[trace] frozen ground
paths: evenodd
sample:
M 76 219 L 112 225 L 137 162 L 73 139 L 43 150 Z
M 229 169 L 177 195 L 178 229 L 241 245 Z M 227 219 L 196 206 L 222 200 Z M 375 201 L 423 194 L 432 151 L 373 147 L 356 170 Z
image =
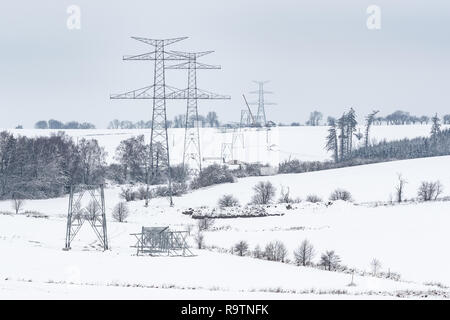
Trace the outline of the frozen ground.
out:
M 253 185 L 259 180 L 271 180 L 280 190 L 280 184 L 290 188 L 291 196 L 304 198 L 308 193 L 316 193 L 326 199 L 333 188 L 340 187 L 348 189 L 358 203 L 385 201 L 393 191 L 397 173 L 402 173 L 407 180 L 406 194 L 408 198 L 414 197 L 419 181 L 440 179 L 444 186 L 444 195 L 449 195 L 450 179 L 447 173 L 450 157 L 431 158 L 401 161 L 310 173 L 241 179 L 236 183 L 205 188 L 175 199 L 175 207 L 169 208 L 166 199 L 152 200 L 150 208 L 144 208 L 142 200 L 130 203 L 130 216 L 127 223 L 122 224 L 112 221 L 109 210 L 118 202 L 119 187 L 107 189 L 108 228 L 111 250 L 107 252 L 98 251 L 95 238 L 86 225 L 68 253 L 63 251 L 67 198 L 27 201 L 24 210 L 33 210 L 49 215 L 49 219 L 10 215 L 0 215 L 0 298 L 28 297 L 59 298 L 97 297 L 103 295 L 108 298 L 162 298 L 188 296 L 194 298 L 310 298 L 338 298 L 397 297 L 419 298 L 431 289 L 439 293 L 431 297 L 448 296 L 449 289 L 423 285 L 427 282 L 438 282 L 450 286 L 450 261 L 445 253 L 450 239 L 448 228 L 450 221 L 450 202 L 411 203 L 400 205 L 353 204 L 338 202 L 331 205 L 302 203 L 294 205 L 294 210 L 287 210 L 284 205 L 274 205 L 267 210 L 284 215 L 269 217 L 220 219 L 205 235 L 207 245 L 228 249 L 239 240 L 247 240 L 252 248 L 258 244 L 264 247 L 269 241 L 278 240 L 285 242 L 292 260 L 292 251 L 307 237 L 317 250 L 316 263 L 324 250 L 335 250 L 347 266 L 370 272 L 370 261 L 376 257 L 382 264 L 382 271 L 399 272 L 406 283 L 370 277 L 355 276 L 356 287 L 349 287 L 350 275 L 320 270 L 202 250 L 195 250 L 196 257 L 182 258 L 160 257 L 134 257 L 133 238 L 129 234 L 138 231 L 143 226 L 170 226 L 175 229 L 183 229 L 197 222 L 181 212 L 187 207 L 214 206 L 223 193 L 233 193 L 243 205 L 250 200 Z M 4 200 L 0 205 L 0 211 L 11 211 L 10 202 Z
M 269 163 L 276 166 L 281 161 L 291 158 L 295 158 L 305 161 L 318 161 L 330 159 L 331 154 L 324 150 L 325 138 L 327 134 L 328 126 L 313 127 L 307 126 L 299 127 L 276 127 L 269 130 L 244 129 L 242 132 L 238 131 L 209 128 L 200 128 L 202 152 L 202 157 L 211 158 L 216 158 L 221 156 L 222 143 L 233 143 L 233 158 L 246 162 L 256 162 Z M 95 129 L 93 130 L 63 130 L 69 135 L 76 139 L 87 138 L 94 138 L 98 140 L 100 145 L 104 147 L 108 154 L 107 159 L 108 163 L 114 161 L 115 150 L 121 141 L 136 135 L 144 134 L 148 142 L 151 129 L 125 129 L 117 130 Z M 391 140 L 421 136 L 428 136 L 432 125 L 383 126 L 374 126 L 371 130 L 371 140 L 378 141 L 385 140 Z M 169 131 L 169 147 L 171 151 L 171 160 L 173 164 L 180 163 L 182 159 L 184 135 L 184 129 L 172 128 Z M 8 131 L 18 134 L 29 136 L 46 135 L 58 132 L 58 130 L 8 129 Z M 357 130 L 365 131 L 361 126 Z

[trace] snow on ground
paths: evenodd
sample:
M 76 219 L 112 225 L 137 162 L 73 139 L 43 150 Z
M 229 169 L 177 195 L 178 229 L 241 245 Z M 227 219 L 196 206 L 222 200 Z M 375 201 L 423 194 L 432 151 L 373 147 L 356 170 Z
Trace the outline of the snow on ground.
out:
M 237 298 L 246 297 L 254 292 L 280 292 L 280 298 L 286 294 L 292 298 L 292 293 L 307 294 L 330 294 L 340 292 L 349 296 L 380 294 L 396 295 L 397 293 L 409 291 L 422 292 L 437 288 L 415 283 L 401 282 L 370 277 L 355 276 L 354 281 L 357 286 L 348 286 L 351 280 L 351 275 L 249 258 L 211 252 L 203 250 L 194 250 L 195 257 L 155 257 L 133 256 L 133 249 L 129 247 L 131 238 L 128 233 L 136 226 L 129 224 L 109 223 L 110 243 L 112 250 L 104 252 L 95 250 L 93 239 L 87 232 L 80 235 L 70 251 L 62 251 L 61 246 L 64 241 L 65 220 L 60 218 L 40 219 L 18 216 L 9 216 L 1 215 L 0 222 L 2 263 L 0 265 L 1 287 L 0 294 L 8 298 L 8 292 L 12 291 L 12 296 L 21 296 L 19 290 L 25 289 L 28 282 L 34 292 L 41 289 L 43 297 L 48 296 L 46 292 L 66 294 L 70 296 L 80 296 L 87 286 L 95 286 L 92 295 L 99 291 L 106 291 L 105 296 L 125 294 L 127 290 L 110 293 L 108 288 L 136 288 L 132 296 L 147 294 L 151 297 L 165 298 L 168 289 L 183 290 L 202 290 L 192 297 L 204 297 L 204 291 L 223 292 L 227 295 Z M 161 297 L 155 292 L 142 289 L 162 289 Z M 22 296 L 27 297 L 28 293 L 22 291 Z
M 324 150 L 325 138 L 327 134 L 328 127 L 324 126 L 313 127 L 309 126 L 302 126 L 298 127 L 275 127 L 268 130 L 246 129 L 242 131 L 211 128 L 200 128 L 200 132 L 202 151 L 202 157 L 211 158 L 216 158 L 221 156 L 222 143 L 233 143 L 233 158 L 246 162 L 254 162 L 269 163 L 277 167 L 279 162 L 290 158 L 294 158 L 306 161 L 319 161 L 331 159 L 331 154 Z M 107 163 L 113 162 L 115 151 L 121 141 L 144 133 L 147 142 L 150 136 L 151 129 L 121 129 L 117 130 L 97 129 L 90 129 L 86 130 L 62 130 L 75 139 L 97 139 L 100 145 L 104 147 L 108 154 Z M 384 140 L 392 140 L 422 136 L 428 136 L 432 125 L 417 125 L 389 126 L 383 125 L 381 126 L 373 126 L 371 130 L 371 140 L 379 141 Z M 169 144 L 172 164 L 181 163 L 184 143 L 184 129 L 171 127 L 168 131 L 169 135 Z M 11 129 L 6 129 L 16 135 L 35 136 L 47 136 L 61 130 Z M 360 125 L 357 130 L 365 131 Z M 450 126 L 443 124 L 443 128 Z M 204 162 L 208 164 L 213 160 Z
M 130 216 L 127 223 L 112 222 L 111 209 L 119 200 L 120 187 L 112 187 L 106 190 L 108 228 L 111 250 L 107 252 L 98 251 L 96 239 L 86 225 L 74 242 L 72 252 L 61 251 L 64 244 L 67 197 L 44 200 L 28 200 L 23 210 L 36 211 L 49 215 L 48 219 L 9 215 L 0 215 L 0 280 L 0 296 L 27 296 L 23 290 L 29 284 L 32 296 L 41 290 L 43 297 L 77 297 L 88 291 L 87 286 L 95 286 L 90 295 L 103 294 L 110 298 L 143 294 L 149 298 L 175 296 L 178 291 L 166 291 L 192 289 L 199 290 L 193 297 L 205 297 L 212 290 L 212 297 L 257 298 L 263 295 L 262 291 L 282 291 L 278 297 L 296 298 L 309 297 L 310 292 L 323 298 L 339 289 L 348 296 L 330 295 L 339 298 L 347 297 L 362 298 L 374 293 L 394 295 L 399 291 L 412 290 L 419 292 L 440 288 L 424 286 L 424 282 L 439 282 L 450 286 L 450 262 L 445 254 L 450 238 L 447 227 L 450 223 L 450 202 L 411 203 L 398 205 L 351 204 L 337 201 L 331 205 L 303 203 L 295 204 L 293 210 L 287 210 L 285 205 L 273 205 L 268 209 L 283 216 L 220 219 L 215 222 L 214 229 L 205 233 L 207 245 L 228 249 L 240 240 L 246 240 L 252 248 L 258 244 L 263 247 L 271 240 L 280 240 L 286 245 L 291 259 L 293 250 L 307 237 L 316 248 L 315 263 L 324 250 L 335 250 L 347 266 L 370 272 L 370 261 L 376 257 L 382 264 L 382 270 L 400 273 L 403 279 L 414 282 L 399 282 L 369 277 L 355 277 L 356 287 L 347 287 L 351 277 L 347 274 L 326 271 L 195 249 L 196 257 L 183 258 L 161 257 L 134 257 L 133 238 L 130 233 L 138 232 L 142 226 L 168 226 L 181 230 L 197 222 L 181 212 L 187 207 L 214 206 L 221 194 L 232 193 L 244 204 L 250 200 L 253 185 L 260 180 L 271 180 L 279 190 L 280 184 L 289 187 L 293 197 L 316 193 L 325 199 L 335 187 L 347 188 L 358 202 L 386 201 L 395 184 L 397 171 L 407 179 L 406 197 L 414 197 L 419 181 L 440 179 L 444 186 L 444 195 L 449 195 L 450 181 L 447 172 L 450 156 L 400 161 L 309 173 L 245 178 L 233 184 L 225 184 L 198 190 L 175 199 L 175 207 L 170 208 L 166 199 L 152 199 L 150 207 L 144 208 L 143 201 L 129 202 Z M 0 211 L 11 211 L 11 202 L 1 201 Z

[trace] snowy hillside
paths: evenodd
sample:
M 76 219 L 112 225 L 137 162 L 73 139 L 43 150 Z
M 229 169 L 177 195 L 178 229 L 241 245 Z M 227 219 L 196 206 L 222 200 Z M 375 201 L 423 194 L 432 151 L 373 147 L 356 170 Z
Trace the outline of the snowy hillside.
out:
M 381 206 L 359 203 L 385 201 L 393 190 L 398 172 L 408 180 L 405 192 L 407 197 L 414 197 L 419 181 L 440 179 L 444 187 L 444 197 L 450 193 L 450 177 L 446 174 L 450 157 L 432 158 L 400 161 L 310 173 L 244 178 L 233 184 L 225 184 L 198 190 L 174 199 L 176 205 L 170 209 L 166 199 L 153 199 L 147 209 L 141 201 L 129 202 L 130 214 L 127 223 L 114 222 L 111 216 L 112 207 L 119 201 L 119 186 L 106 189 L 106 197 L 110 251 L 100 252 L 95 236 L 86 224 L 73 243 L 71 252 L 63 251 L 68 198 L 25 201 L 24 210 L 38 212 L 50 217 L 40 218 L 24 215 L 0 214 L 0 249 L 4 263 L 0 263 L 0 297 L 36 297 L 39 291 L 46 292 L 42 297 L 76 297 L 101 295 L 126 298 L 137 297 L 146 298 L 183 296 L 192 290 L 192 298 L 229 298 L 237 295 L 241 298 L 295 298 L 310 297 L 345 298 L 390 297 L 448 297 L 450 281 L 448 270 L 450 262 L 443 253 L 449 241 L 450 203 L 444 201 Z M 354 275 L 355 286 L 347 286 L 351 281 L 351 274 L 322 270 L 204 250 L 193 250 L 196 256 L 183 258 L 163 257 L 136 257 L 134 249 L 129 247 L 136 241 L 129 233 L 138 232 L 142 226 L 168 226 L 177 230 L 185 230 L 198 222 L 182 212 L 187 208 L 204 206 L 210 211 L 222 194 L 231 193 L 244 205 L 250 200 L 255 182 L 269 180 L 276 184 L 278 197 L 281 185 L 290 188 L 291 196 L 305 198 L 306 194 L 315 193 L 325 199 L 337 187 L 349 189 L 357 203 L 336 202 L 331 205 L 305 203 L 294 204 L 291 210 L 280 204 L 271 205 L 269 210 L 280 215 L 267 217 L 217 219 L 211 230 L 205 232 L 205 244 L 227 251 L 240 240 L 248 241 L 251 251 L 257 244 L 263 248 L 268 242 L 278 240 L 284 243 L 288 251 L 288 259 L 293 260 L 293 252 L 304 239 L 309 239 L 316 249 L 315 263 L 325 250 L 335 250 L 346 266 L 370 273 L 370 261 L 375 258 L 381 261 L 381 271 L 400 273 L 402 282 L 366 276 Z M 11 201 L 1 201 L 0 212 L 11 212 Z M 423 285 L 430 282 L 444 285 Z M 194 247 L 193 236 L 188 241 Z
M 245 129 L 241 131 L 210 128 L 200 128 L 202 152 L 202 157 L 211 158 L 216 158 L 221 156 L 222 143 L 233 143 L 233 158 L 245 162 L 254 162 L 269 163 L 276 166 L 281 161 L 291 158 L 295 158 L 305 161 L 314 161 L 329 160 L 331 155 L 324 148 L 328 127 L 324 126 L 313 127 L 309 126 L 299 127 L 276 127 L 269 130 Z M 151 129 L 123 129 L 117 130 L 96 129 L 92 130 L 63 130 L 75 139 L 90 138 L 98 140 L 100 145 L 108 152 L 107 161 L 110 163 L 114 161 L 115 150 L 121 141 L 143 133 L 149 142 Z M 419 125 L 387 126 L 373 126 L 371 133 L 371 141 L 392 140 L 422 136 L 429 136 L 431 125 Z M 173 164 L 181 163 L 182 159 L 184 140 L 184 129 L 172 128 L 168 130 L 169 136 L 169 147 L 171 151 L 171 160 Z M 16 135 L 34 136 L 47 135 L 58 132 L 58 130 L 14 129 L 7 129 Z M 362 126 L 356 129 L 363 131 Z

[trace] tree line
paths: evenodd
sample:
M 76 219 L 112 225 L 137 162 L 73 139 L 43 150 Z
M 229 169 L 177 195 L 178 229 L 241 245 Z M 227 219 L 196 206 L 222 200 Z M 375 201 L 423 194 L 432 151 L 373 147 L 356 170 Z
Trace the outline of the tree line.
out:
M 141 120 L 136 122 L 125 120 L 114 119 L 108 123 L 108 129 L 150 129 L 152 126 L 152 121 L 145 121 Z M 206 116 L 201 115 L 199 114 L 197 118 L 200 127 L 206 127 L 204 126 L 213 127 L 219 127 L 221 124 L 218 116 L 216 112 L 208 112 Z M 184 128 L 186 124 L 186 114 L 180 114 L 175 116 L 173 120 L 167 120 L 167 127 L 172 128 Z M 190 119 L 188 125 L 194 122 L 195 119 Z
M 47 121 L 45 120 L 41 120 L 35 123 L 34 128 L 37 129 L 95 129 L 95 125 L 91 123 L 87 122 L 80 123 L 76 121 L 71 121 L 64 123 L 60 121 L 52 119 L 51 119 Z
M 31 138 L 23 136 L 16 137 L 4 130 L 0 135 L 0 199 L 46 198 L 61 196 L 67 192 L 66 187 L 71 184 L 95 184 L 103 182 L 106 154 L 103 148 L 99 146 L 97 141 L 82 139 L 76 144 L 72 138 L 61 132 L 47 137 L 35 137 Z

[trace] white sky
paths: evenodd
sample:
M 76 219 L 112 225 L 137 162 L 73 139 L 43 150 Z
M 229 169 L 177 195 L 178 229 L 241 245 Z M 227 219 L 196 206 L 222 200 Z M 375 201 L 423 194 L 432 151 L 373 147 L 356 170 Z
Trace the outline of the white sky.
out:
M 20 124 L 30 128 L 37 120 L 53 118 L 65 121 L 74 120 L 91 122 L 101 128 L 114 118 L 133 120 L 151 119 L 151 101 L 121 100 L 110 101 L 109 95 L 151 85 L 153 70 L 151 62 L 122 62 L 122 55 L 150 52 L 151 46 L 135 41 L 129 37 L 168 38 L 186 36 L 190 38 L 169 48 L 174 50 L 193 51 L 216 50 L 214 54 L 204 57 L 203 62 L 222 65 L 223 69 L 198 71 L 198 86 L 209 91 L 232 95 L 231 101 L 199 101 L 199 113 L 216 110 L 223 121 L 239 121 L 240 111 L 244 106 L 241 95 L 255 89 L 252 80 L 272 80 L 266 87 L 275 93 L 267 98 L 279 105 L 267 108 L 268 119 L 280 122 L 306 121 L 310 111 L 317 109 L 328 115 L 338 115 L 351 105 L 361 117 L 376 107 L 383 115 L 401 108 L 415 114 L 450 113 L 449 63 L 450 1 L 438 0 L 419 1 L 415 0 L 314 0 L 308 1 L 290 0 L 176 0 L 162 1 L 51 0 L 29 1 L 1 1 L 0 8 L 0 128 L 13 127 Z M 381 30 L 371 31 L 366 28 L 366 8 L 372 4 L 380 5 L 382 12 Z M 67 8 L 71 3 L 81 7 L 81 30 L 68 30 L 66 26 Z M 166 76 L 168 84 L 181 88 L 186 86 L 186 71 L 169 70 Z M 168 117 L 185 112 L 185 102 L 168 102 Z

